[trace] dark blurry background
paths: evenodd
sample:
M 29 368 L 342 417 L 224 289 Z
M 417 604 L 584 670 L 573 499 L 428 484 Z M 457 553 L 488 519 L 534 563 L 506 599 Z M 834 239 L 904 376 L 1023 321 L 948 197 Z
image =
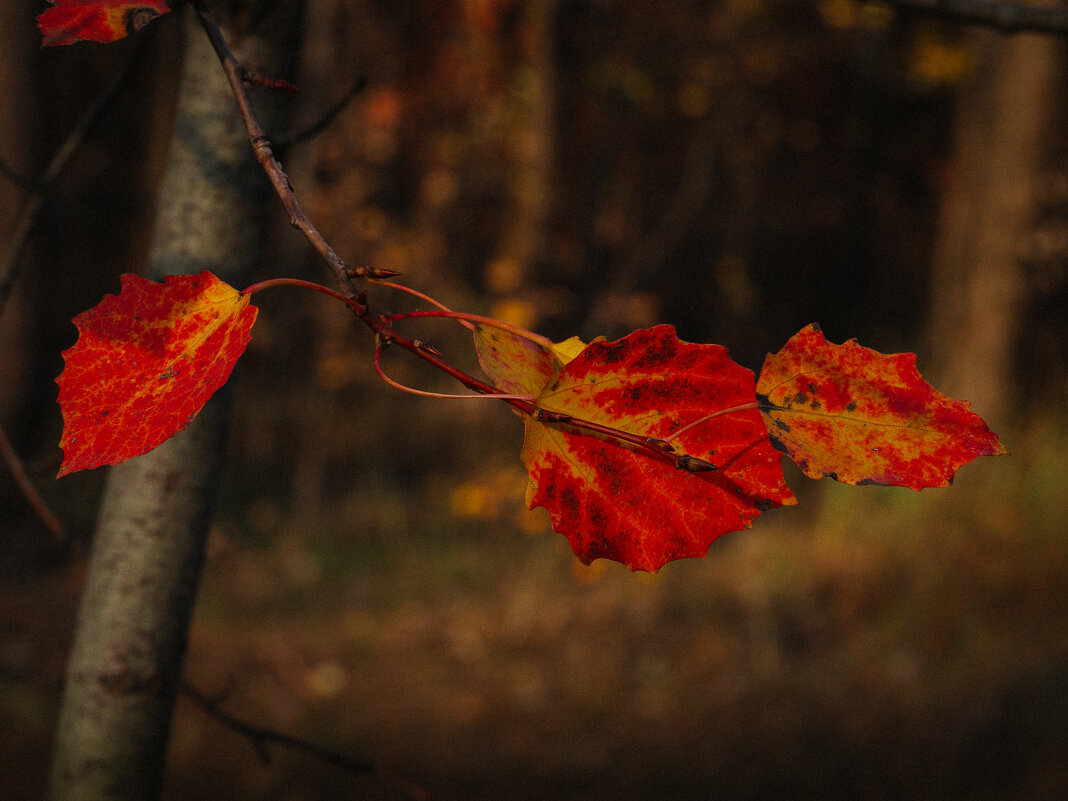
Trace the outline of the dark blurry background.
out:
M 229 688 L 228 712 L 375 761 L 386 775 L 442 798 L 911 798 L 1050 799 L 1068 797 L 1068 508 L 1067 492 L 1068 148 L 1063 45 L 1046 37 L 999 35 L 851 1 L 423 0 L 416 2 L 314 0 L 292 128 L 311 124 L 362 75 L 368 86 L 323 134 L 282 154 L 304 208 L 345 260 L 403 271 L 403 281 L 457 309 L 494 315 L 555 337 L 618 335 L 668 321 L 689 341 L 718 342 L 752 370 L 807 322 L 820 321 L 829 339 L 918 354 L 921 371 L 942 392 L 970 400 L 1013 453 L 964 467 L 951 490 L 853 488 L 787 475 L 801 501 L 713 544 L 708 558 L 670 564 L 653 577 L 600 561 L 584 568 L 539 511 L 524 510 L 520 423 L 504 406 L 414 399 L 374 378 L 369 337 L 337 304 L 292 289 L 263 293 L 253 342 L 237 373 L 238 407 L 187 668 L 188 681 L 209 693 Z M 43 787 L 65 655 L 104 470 L 54 480 L 61 423 L 54 380 L 76 332 L 69 319 L 119 288 L 117 275 L 138 269 L 151 237 L 154 189 L 164 162 L 183 27 L 178 13 L 157 21 L 132 41 L 40 51 L 33 19 L 44 3 L 9 0 L 0 7 L 0 158 L 20 174 L 37 175 L 100 89 L 133 57 L 132 78 L 48 197 L 0 321 L 0 421 L 67 530 L 63 542 L 51 536 L 0 471 L 0 798 L 36 798 Z M 391 781 L 358 778 L 282 749 L 264 766 L 247 740 L 180 700 L 172 745 L 168 798 L 301 799 L 396 797 Z M 262 277 L 332 278 L 280 212 Z M 473 371 L 470 343 L 458 326 L 440 321 L 411 328 Z M 28 192 L 0 176 L 0 251 L 12 237 Z M 453 392 L 449 382 L 391 351 L 387 370 L 403 382 Z M 410 298 L 378 288 L 371 299 L 379 308 L 413 308 Z

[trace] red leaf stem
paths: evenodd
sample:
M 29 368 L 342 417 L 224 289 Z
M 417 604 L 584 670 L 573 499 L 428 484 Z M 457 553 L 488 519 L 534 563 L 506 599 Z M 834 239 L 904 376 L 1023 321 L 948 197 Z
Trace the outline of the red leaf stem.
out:
M 337 291 L 316 283 L 294 278 L 277 278 L 261 281 L 242 290 L 242 294 L 250 296 L 265 289 L 283 286 L 295 286 L 313 290 L 331 297 L 344 303 L 348 306 L 358 315 L 364 314 L 367 308 L 365 304 L 354 298 L 349 297 Z
M 518 326 L 490 317 L 476 314 L 452 311 L 442 307 L 443 311 L 417 311 L 387 314 L 382 317 L 391 322 L 413 318 L 449 318 L 464 322 L 468 321 L 492 327 L 512 333 L 536 343 L 546 348 L 552 348 L 554 343 L 548 338 Z
M 694 421 L 661 440 L 664 444 L 668 444 L 691 429 L 723 415 L 730 413 L 760 408 L 756 400 L 748 403 L 736 405 L 716 412 Z
M 531 396 L 513 394 L 497 393 L 462 394 L 439 393 L 421 390 L 399 383 L 385 374 L 380 362 L 380 357 L 385 348 L 381 343 L 376 346 L 373 363 L 376 372 L 381 379 L 391 386 L 407 393 L 425 397 L 430 397 L 440 399 L 479 399 L 502 400 L 520 400 L 533 403 L 535 399 Z

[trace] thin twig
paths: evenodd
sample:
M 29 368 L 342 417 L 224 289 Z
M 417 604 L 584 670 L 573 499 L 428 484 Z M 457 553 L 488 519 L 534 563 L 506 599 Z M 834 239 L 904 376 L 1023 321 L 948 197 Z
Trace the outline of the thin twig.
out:
M 397 389 L 414 395 L 439 399 L 472 400 L 496 400 L 519 399 L 533 403 L 536 399 L 530 395 L 510 394 L 456 394 L 431 392 L 410 387 L 394 380 L 386 374 L 381 366 L 381 354 L 386 346 L 380 343 L 376 348 L 373 363 L 377 374 L 387 384 Z
M 369 775 L 378 772 L 373 764 L 363 759 L 349 757 L 315 743 L 281 732 L 244 721 L 220 709 L 220 699 L 209 696 L 184 681 L 180 686 L 181 691 L 212 717 L 230 729 L 248 738 L 262 761 L 267 765 L 271 760 L 266 746 L 273 744 L 310 755 L 315 758 L 358 775 Z
M 81 146 L 96 126 L 133 73 L 134 68 L 145 48 L 146 37 L 137 37 L 121 70 L 108 84 L 85 111 L 70 133 L 55 153 L 45 171 L 39 178 L 31 179 L 16 175 L 7 167 L 2 171 L 10 177 L 15 176 L 19 184 L 32 187 L 33 193 L 27 201 L 18 222 L 10 236 L 7 249 L 0 267 L 0 312 L 9 297 L 21 266 L 23 251 L 41 215 L 46 194 L 64 171 Z
M 1058 35 L 1068 35 L 1068 8 L 1040 6 L 986 0 L 863 0 L 870 3 L 876 2 L 949 19 L 959 23 L 974 24 L 993 28 L 1003 33 L 1031 32 Z
M 300 130 L 276 136 L 274 141 L 276 145 L 280 149 L 304 142 L 325 130 L 351 103 L 363 90 L 367 84 L 366 76 L 360 75 L 350 88 L 338 101 L 335 105 L 325 111 L 317 121 Z
M 368 760 L 350 757 L 319 744 L 272 729 L 247 722 L 222 710 L 219 705 L 229 693 L 225 692 L 211 697 L 184 681 L 180 685 L 180 691 L 211 717 L 233 731 L 249 739 L 257 755 L 264 764 L 271 764 L 268 746 L 275 745 L 302 753 L 358 776 L 373 776 L 387 783 L 416 801 L 424 801 L 429 795 L 420 787 L 384 776 L 379 768 Z
M 332 269 L 343 293 L 353 301 L 362 305 L 364 296 L 354 286 L 347 265 L 326 241 L 302 210 L 293 192 L 287 175 L 274 154 L 272 144 L 258 120 L 252 107 L 251 100 L 244 83 L 245 71 L 227 44 L 218 25 L 202 0 L 190 0 L 190 4 L 194 9 L 223 67 L 246 128 L 246 132 L 257 158 L 288 213 L 290 224 L 300 230 Z
M 62 524 L 43 499 L 30 479 L 21 460 L 15 452 L 2 427 L 0 427 L 0 458 L 7 466 L 16 484 L 24 497 L 38 518 L 53 535 L 59 540 L 64 539 L 64 528 Z

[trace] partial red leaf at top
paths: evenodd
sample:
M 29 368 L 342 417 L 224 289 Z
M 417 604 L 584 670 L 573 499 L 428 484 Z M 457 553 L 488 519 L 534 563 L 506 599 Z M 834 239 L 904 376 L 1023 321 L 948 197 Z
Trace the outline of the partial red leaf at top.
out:
M 813 478 L 831 477 L 845 483 L 904 486 L 914 489 L 949 486 L 956 470 L 978 456 L 1003 454 L 1008 452 L 966 401 L 954 400 L 931 387 L 917 370 L 915 354 L 904 353 L 885 355 L 850 340 L 840 345 L 828 343 L 819 327 L 813 324 L 800 331 L 776 354 L 767 355 L 756 390 L 773 442 Z
M 206 271 L 196 275 L 168 276 L 164 285 L 130 274 L 121 276 L 122 290 L 73 319 L 81 335 L 73 347 L 63 352 L 65 368 L 57 380 L 64 427 L 60 444 L 65 454 L 59 475 L 107 464 L 116 464 L 153 449 L 189 424 L 213 393 L 224 384 L 251 338 L 250 331 L 258 312 L 248 297 Z
M 38 27 L 42 34 L 42 47 L 68 45 L 80 40 L 86 40 L 107 43 L 121 39 L 139 30 L 157 17 L 172 10 L 164 0 L 50 0 L 54 5 L 37 17 Z
M 772 448 L 761 415 L 753 408 L 730 412 L 677 432 L 717 412 L 754 402 L 754 373 L 732 362 L 722 346 L 691 344 L 678 339 L 672 326 L 663 325 L 635 332 L 617 342 L 595 341 L 560 369 L 537 397 L 538 408 L 657 440 L 670 439 L 674 451 L 707 460 L 719 469 L 708 472 L 687 472 L 613 437 L 596 435 L 564 423 L 543 423 L 527 417 L 522 458 L 529 472 L 527 499 L 530 507 L 545 506 L 555 530 L 565 535 L 584 564 L 601 557 L 618 560 L 633 570 L 656 571 L 670 560 L 704 556 L 713 540 L 727 532 L 749 527 L 759 514 L 769 508 L 797 503 L 783 479 L 780 454 Z

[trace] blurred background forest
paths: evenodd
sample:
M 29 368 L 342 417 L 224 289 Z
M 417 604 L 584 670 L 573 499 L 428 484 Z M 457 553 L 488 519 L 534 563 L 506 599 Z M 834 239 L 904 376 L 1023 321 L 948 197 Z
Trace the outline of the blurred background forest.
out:
M 319 136 L 281 152 L 305 211 L 345 260 L 402 271 L 404 282 L 464 311 L 490 314 L 553 336 L 614 336 L 669 321 L 684 340 L 725 344 L 736 361 L 754 370 L 804 324 L 819 320 L 829 340 L 918 353 L 920 370 L 942 392 L 970 400 L 1013 453 L 964 467 L 951 490 L 850 488 L 786 473 L 802 505 L 765 514 L 753 529 L 717 540 L 706 559 L 672 563 L 653 577 L 600 561 L 584 568 L 540 511 L 525 510 L 520 423 L 503 405 L 436 401 L 401 395 L 374 378 L 369 336 L 337 305 L 295 290 L 264 292 L 253 341 L 237 372 L 237 409 L 185 675 L 207 694 L 227 690 L 226 711 L 374 762 L 388 779 L 362 778 L 278 748 L 267 766 L 247 740 L 180 698 L 170 756 L 168 798 L 292 799 L 406 797 L 394 785 L 423 787 L 434 799 L 788 798 L 1049 799 L 1068 797 L 1068 370 L 1068 84 L 1063 41 L 1036 35 L 1007 36 L 853 0 L 681 0 L 669 4 L 621 0 L 316 0 L 311 4 L 292 130 L 312 124 L 363 75 L 367 86 Z M 104 470 L 55 480 L 61 423 L 54 380 L 76 333 L 69 319 L 119 288 L 118 274 L 139 269 L 152 233 L 154 191 L 165 159 L 184 24 L 177 12 L 122 43 L 39 50 L 33 19 L 44 3 L 13 0 L 0 8 L 0 159 L 18 175 L 37 176 L 94 98 L 129 61 L 133 68 L 111 107 L 50 192 L 17 266 L 11 297 L 0 311 L 0 423 L 65 529 L 53 537 L 0 467 L 0 798 L 38 798 L 43 787 L 63 668 Z M 280 210 L 261 275 L 331 278 Z M 26 186 L 0 175 L 0 252 L 8 248 L 30 194 Z M 474 371 L 464 329 L 439 321 L 411 329 Z M 387 369 L 398 381 L 453 392 L 447 380 L 391 352 Z M 411 299 L 380 288 L 371 297 L 380 308 L 412 308 Z

